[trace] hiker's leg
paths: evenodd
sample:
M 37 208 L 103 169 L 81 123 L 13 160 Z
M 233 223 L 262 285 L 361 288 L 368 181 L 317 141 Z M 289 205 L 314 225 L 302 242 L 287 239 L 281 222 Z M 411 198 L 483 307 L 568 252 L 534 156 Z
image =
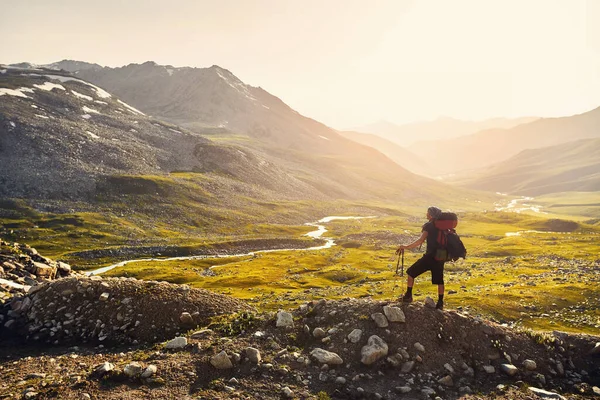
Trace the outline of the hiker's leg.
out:
M 420 275 L 426 271 L 426 264 L 424 261 L 423 256 L 413 264 L 407 271 L 407 290 L 403 297 L 403 302 L 412 302 L 412 290 L 414 285 L 414 281 L 416 277 Z
M 436 264 L 432 266 L 432 283 L 438 285 L 438 300 L 436 306 L 439 309 L 443 309 L 444 290 L 445 290 L 443 274 L 443 269 L 444 265 L 442 261 L 442 263 L 436 262 Z

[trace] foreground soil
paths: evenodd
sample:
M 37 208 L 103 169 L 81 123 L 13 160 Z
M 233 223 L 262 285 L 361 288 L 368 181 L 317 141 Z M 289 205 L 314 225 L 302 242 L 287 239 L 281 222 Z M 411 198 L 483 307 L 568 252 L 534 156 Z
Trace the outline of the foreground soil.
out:
M 310 399 L 418 399 L 429 398 L 456 399 L 539 399 L 530 387 L 554 391 L 573 399 L 594 397 L 600 383 L 599 337 L 556 332 L 543 334 L 513 330 L 454 310 L 442 311 L 420 304 L 402 305 L 397 303 L 360 300 L 328 301 L 324 299 L 307 303 L 290 312 L 259 314 L 248 310 L 213 317 L 210 323 L 182 333 L 177 342 L 143 343 L 128 346 L 108 341 L 74 345 L 73 337 L 63 335 L 56 345 L 4 335 L 0 351 L 0 394 L 3 398 L 186 399 L 278 399 L 287 398 Z M 117 310 L 105 310 L 109 315 Z

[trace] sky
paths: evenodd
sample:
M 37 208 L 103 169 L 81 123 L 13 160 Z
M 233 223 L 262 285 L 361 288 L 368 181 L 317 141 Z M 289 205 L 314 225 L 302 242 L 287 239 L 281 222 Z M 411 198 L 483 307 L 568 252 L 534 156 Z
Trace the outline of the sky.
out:
M 347 129 L 385 120 L 400 124 L 446 117 L 470 120 L 504 117 L 532 116 L 549 117 L 578 114 L 600 106 L 600 0 L 280 0 L 105 0 L 101 1 L 73 0 L 0 0 L 0 63 L 29 62 L 43 64 L 70 58 L 114 67 L 148 61 L 177 66 L 206 67 L 216 64 L 231 71 L 247 84 L 261 87 L 280 98 L 300 113 L 339 129 Z

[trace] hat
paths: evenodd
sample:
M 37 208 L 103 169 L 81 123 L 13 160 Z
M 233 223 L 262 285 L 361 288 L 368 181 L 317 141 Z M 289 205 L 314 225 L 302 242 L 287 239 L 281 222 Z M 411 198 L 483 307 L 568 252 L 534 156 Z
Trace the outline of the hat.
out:
M 428 214 L 433 218 L 437 218 L 442 214 L 442 210 L 434 206 L 432 206 L 427 209 Z

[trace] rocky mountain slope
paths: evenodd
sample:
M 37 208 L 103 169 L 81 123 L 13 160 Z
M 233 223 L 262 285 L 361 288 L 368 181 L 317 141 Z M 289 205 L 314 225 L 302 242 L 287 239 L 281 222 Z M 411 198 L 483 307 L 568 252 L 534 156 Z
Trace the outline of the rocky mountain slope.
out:
M 482 170 L 469 175 L 455 178 L 455 182 L 470 188 L 514 194 L 536 196 L 545 194 L 572 191 L 589 192 L 600 191 L 600 139 L 585 139 L 553 146 L 536 149 L 526 150 L 509 159 Z
M 582 114 L 559 118 L 544 118 L 509 129 L 496 129 L 486 130 L 470 135 L 448 140 L 427 142 L 413 145 L 408 148 L 417 155 L 436 161 L 434 167 L 446 174 L 472 169 L 479 169 L 506 160 L 524 150 L 557 145 L 581 139 L 600 137 L 600 132 L 597 128 L 600 124 L 600 107 Z
M 325 198 L 323 191 L 294 176 L 292 170 L 274 166 L 272 161 L 252 150 L 231 145 L 214 143 L 199 134 L 150 117 L 97 86 L 66 74 L 48 70 L 6 68 L 0 76 L 0 150 L 2 165 L 0 172 L 0 197 L 20 198 L 90 200 L 113 184 L 116 177 L 126 175 L 164 175 L 174 171 L 188 171 L 217 176 L 221 179 L 241 181 L 248 186 L 256 185 L 262 190 L 271 191 L 280 198 Z

